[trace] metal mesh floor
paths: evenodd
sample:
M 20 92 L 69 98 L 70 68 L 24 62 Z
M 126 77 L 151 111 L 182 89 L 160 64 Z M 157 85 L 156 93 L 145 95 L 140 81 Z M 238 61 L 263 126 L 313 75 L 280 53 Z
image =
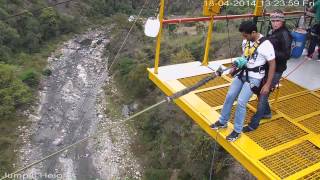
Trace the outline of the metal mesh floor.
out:
M 211 90 L 197 93 L 196 95 L 198 95 L 203 101 L 209 105 L 209 106 L 214 107 L 218 106 L 223 105 L 227 92 L 229 87 L 227 86 L 228 87 L 223 87 L 216 89 Z
M 250 102 L 248 104 L 252 106 L 252 107 L 256 109 L 257 108 L 258 100 L 256 99 L 252 101 L 248 101 Z M 273 116 L 277 115 L 277 112 L 272 109 L 271 110 Z
M 320 169 L 317 170 L 299 179 L 300 180 L 319 180 L 320 178 Z
M 291 81 L 285 79 L 280 82 L 279 93 L 279 97 L 281 97 L 296 93 L 301 92 L 306 90 L 306 89 L 296 84 L 291 82 Z M 270 96 L 270 100 L 277 98 L 276 97 L 277 88 Z
M 320 162 L 320 148 L 317 147 L 308 141 L 305 141 L 301 143 L 289 148 L 261 159 L 260 162 L 262 163 L 270 169 L 281 178 L 285 178 L 302 170 L 319 162 Z
M 248 124 L 251 120 L 251 119 L 255 112 L 247 107 L 246 110 L 247 113 L 245 119 L 244 124 Z M 234 123 L 235 114 L 236 106 L 235 104 L 232 108 L 232 110 L 230 118 L 230 122 L 233 123 Z M 221 113 L 221 110 L 223 109 L 219 109 L 218 112 Z
M 320 115 L 317 115 L 310 118 L 306 119 L 305 119 L 301 121 L 298 122 L 301 124 L 313 132 L 317 134 L 320 134 Z
M 246 133 L 247 137 L 248 136 L 260 146 L 264 149 L 268 150 L 278 146 L 285 143 L 306 135 L 307 133 L 287 120 L 283 118 L 279 118 L 277 119 L 267 123 L 261 124 L 257 130 Z
M 320 110 L 320 98 L 310 93 L 302 95 L 300 95 L 294 98 L 292 98 L 282 101 L 278 102 L 278 110 L 283 113 L 294 119 Z
M 184 86 L 189 87 L 193 85 L 204 78 L 210 75 L 211 74 L 202 74 L 204 75 L 200 75 L 186 78 L 179 79 L 179 80 Z M 198 90 L 207 88 L 219 85 L 221 85 L 229 83 L 229 82 L 221 77 L 218 77 L 213 80 L 208 82 L 208 83 L 201 87 L 196 90 Z

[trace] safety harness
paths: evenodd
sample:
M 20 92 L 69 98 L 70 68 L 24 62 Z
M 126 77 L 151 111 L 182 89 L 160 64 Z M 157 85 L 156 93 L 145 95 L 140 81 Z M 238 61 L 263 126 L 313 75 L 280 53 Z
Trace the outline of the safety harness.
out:
M 246 74 L 245 81 L 249 83 L 250 83 L 249 78 L 249 71 L 261 73 L 262 71 L 267 72 L 268 66 L 267 62 L 263 65 L 252 68 L 247 68 L 249 67 L 245 66 L 238 70 L 237 75 L 241 81 L 243 81 L 242 78 L 244 75 L 245 72 Z M 254 57 L 258 47 L 261 44 L 267 39 L 266 37 L 262 37 L 254 43 L 252 47 L 250 47 L 250 41 L 247 41 L 245 46 L 244 55 L 248 62 L 251 58 L 256 58 L 258 57 Z M 267 73 L 265 73 L 265 76 L 262 81 L 259 87 L 254 86 L 250 88 L 252 89 L 252 90 L 255 94 L 259 94 L 261 89 L 264 84 L 264 82 L 262 82 L 266 80 Z

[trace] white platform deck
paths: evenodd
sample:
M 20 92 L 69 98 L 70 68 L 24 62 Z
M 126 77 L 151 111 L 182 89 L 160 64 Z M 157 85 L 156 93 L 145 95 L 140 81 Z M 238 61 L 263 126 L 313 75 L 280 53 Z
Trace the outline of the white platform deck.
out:
M 310 90 L 320 89 L 320 61 L 312 60 L 307 62 L 302 65 L 295 71 L 290 75 L 289 74 L 288 79 Z M 284 76 L 290 72 L 304 60 L 304 57 L 302 57 L 298 59 L 290 59 L 288 62 L 288 67 L 286 71 L 284 72 Z

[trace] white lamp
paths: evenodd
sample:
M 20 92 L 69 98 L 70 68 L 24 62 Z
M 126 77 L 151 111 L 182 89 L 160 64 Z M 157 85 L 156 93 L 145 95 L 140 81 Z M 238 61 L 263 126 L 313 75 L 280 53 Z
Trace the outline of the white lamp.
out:
M 149 17 L 145 24 L 145 27 L 144 32 L 146 36 L 151 37 L 157 37 L 158 34 L 160 29 L 160 23 L 159 19 L 153 17 Z

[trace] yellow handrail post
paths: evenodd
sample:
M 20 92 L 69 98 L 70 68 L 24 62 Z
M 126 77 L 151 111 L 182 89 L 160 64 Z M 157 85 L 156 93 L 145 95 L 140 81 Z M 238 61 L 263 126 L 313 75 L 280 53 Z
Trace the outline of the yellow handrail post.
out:
M 157 74 L 158 74 L 159 61 L 160 57 L 161 40 L 162 34 L 163 23 L 164 9 L 164 0 L 159 0 L 161 1 L 160 4 L 160 9 L 159 16 L 160 26 L 159 33 L 157 37 L 156 54 L 155 53 L 154 73 Z
M 255 5 L 254 14 L 253 12 L 254 16 L 258 17 L 256 16 L 262 16 L 263 14 L 263 0 L 256 0 Z
M 212 33 L 213 27 L 213 23 L 214 19 L 212 15 L 211 18 L 211 19 L 209 24 L 207 37 L 206 42 L 205 52 L 204 57 L 202 64 L 202 65 L 207 66 L 208 66 L 208 60 L 210 48 Z

